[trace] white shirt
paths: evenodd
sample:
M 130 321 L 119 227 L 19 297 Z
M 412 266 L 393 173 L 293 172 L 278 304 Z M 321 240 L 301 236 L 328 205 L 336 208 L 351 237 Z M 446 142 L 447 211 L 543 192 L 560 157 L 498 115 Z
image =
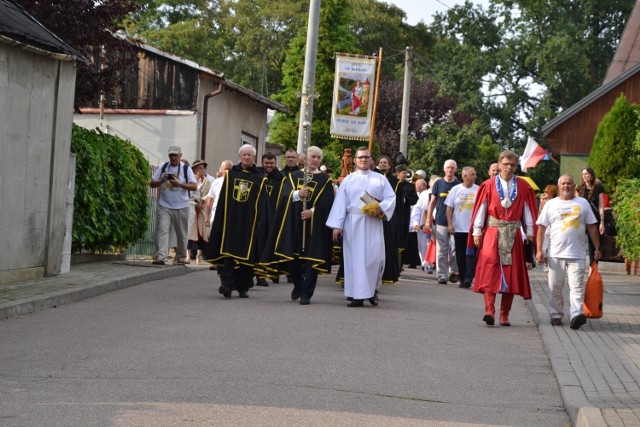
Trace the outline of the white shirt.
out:
M 587 200 L 581 197 L 575 197 L 570 200 L 563 200 L 557 197 L 546 202 L 536 224 L 547 227 L 548 234 L 544 236 L 549 238 L 549 246 L 547 256 L 557 258 L 579 259 L 586 256 L 587 244 L 586 224 L 597 224 L 597 220 Z
M 469 232 L 475 200 L 479 186 L 475 184 L 468 188 L 461 184 L 460 184 L 453 187 L 445 200 L 445 206 L 453 208 L 453 214 L 452 216 L 454 228 L 454 232 L 461 233 L 467 233 Z
M 161 185 L 160 189 L 161 191 L 158 203 L 160 205 L 170 209 L 177 209 L 188 208 L 190 205 L 190 201 L 189 190 L 178 187 L 173 187 L 169 181 L 165 181 Z M 185 178 L 184 174 L 185 164 L 180 162 L 178 166 L 172 166 L 169 162 L 163 172 L 167 174 L 173 174 L 180 183 L 180 184 L 189 183 L 195 183 L 196 180 L 192 170 L 189 166 L 186 167 L 187 175 Z M 155 180 L 160 180 L 162 175 L 162 170 L 163 162 L 157 169 L 152 178 Z

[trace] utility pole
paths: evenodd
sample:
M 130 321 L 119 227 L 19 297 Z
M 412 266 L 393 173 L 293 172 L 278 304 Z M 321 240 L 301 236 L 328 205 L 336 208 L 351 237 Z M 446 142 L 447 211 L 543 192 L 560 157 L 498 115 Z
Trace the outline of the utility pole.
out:
M 411 47 L 406 47 L 405 60 L 404 83 L 402 110 L 401 125 L 400 138 L 400 151 L 408 160 L 408 126 L 410 110 L 411 75 L 412 77 L 411 68 Z
M 305 61 L 303 79 L 301 93 L 309 94 L 314 92 L 315 80 L 315 74 L 317 55 L 317 50 L 320 6 L 321 0 L 310 0 L 307 38 L 305 56 Z M 299 128 L 297 146 L 297 152 L 302 153 L 305 148 L 304 143 L 305 133 L 311 131 L 312 116 L 313 108 L 313 96 L 309 98 L 301 97 Z M 304 125 L 305 121 L 310 125 L 307 129 Z

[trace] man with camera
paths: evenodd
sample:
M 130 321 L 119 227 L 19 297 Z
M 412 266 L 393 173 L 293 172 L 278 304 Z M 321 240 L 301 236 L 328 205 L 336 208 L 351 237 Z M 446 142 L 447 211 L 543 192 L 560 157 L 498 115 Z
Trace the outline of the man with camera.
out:
M 153 261 L 154 265 L 164 265 L 168 250 L 169 234 L 170 225 L 173 224 L 177 240 L 177 265 L 184 265 L 186 258 L 189 216 L 190 191 L 197 191 L 197 183 L 192 170 L 189 166 L 181 162 L 182 154 L 181 148 L 177 146 L 171 146 L 168 151 L 169 161 L 158 167 L 149 184 L 151 188 L 160 188 L 160 194 L 158 202 L 158 222 L 156 239 L 158 248 Z

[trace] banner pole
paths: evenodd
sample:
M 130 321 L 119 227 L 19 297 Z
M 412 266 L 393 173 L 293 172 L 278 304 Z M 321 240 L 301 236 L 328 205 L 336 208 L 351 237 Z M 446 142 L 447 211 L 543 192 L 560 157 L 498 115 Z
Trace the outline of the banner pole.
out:
M 373 142 L 374 136 L 376 115 L 378 94 L 379 85 L 381 69 L 382 57 L 382 47 L 379 48 L 378 63 L 376 77 L 375 91 L 374 100 L 370 130 L 369 143 L 368 148 L 370 153 L 372 153 Z

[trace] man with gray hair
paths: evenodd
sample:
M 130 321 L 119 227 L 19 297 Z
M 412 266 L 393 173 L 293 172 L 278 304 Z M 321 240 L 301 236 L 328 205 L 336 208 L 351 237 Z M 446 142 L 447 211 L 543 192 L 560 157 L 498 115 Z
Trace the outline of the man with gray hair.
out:
M 240 163 L 228 170 L 221 188 L 218 205 L 214 218 L 206 255 L 207 260 L 217 265 L 220 276 L 221 285 L 218 292 L 226 298 L 230 298 L 232 290 L 236 290 L 241 298 L 248 298 L 248 290 L 253 284 L 254 266 L 258 261 L 268 233 L 269 219 L 269 202 L 267 190 L 267 177 L 255 166 L 256 150 L 251 144 L 244 144 L 239 151 Z
M 555 326 L 561 326 L 564 313 L 563 287 L 567 276 L 570 292 L 570 329 L 579 329 L 586 321 L 583 309 L 585 290 L 584 278 L 586 267 L 586 255 L 588 247 L 586 230 L 596 247 L 594 257 L 597 261 L 600 257 L 600 239 L 597 220 L 587 200 L 575 194 L 575 181 L 571 175 L 565 174 L 558 179 L 559 196 L 546 202 L 537 221 L 537 247 L 536 260 L 540 263 L 547 262 L 549 270 L 548 275 L 549 297 L 551 324 Z M 548 253 L 544 253 L 543 246 L 545 238 L 549 238 Z
M 457 185 L 452 188 L 445 201 L 446 209 L 446 217 L 448 225 L 448 232 L 454 236 L 456 260 L 461 279 L 460 288 L 470 288 L 475 274 L 475 251 L 465 251 L 467 243 L 473 209 L 478 187 L 475 183 L 476 177 L 476 173 L 474 168 L 470 166 L 465 166 L 462 170 L 463 183 Z
M 300 305 L 308 305 L 314 293 L 318 274 L 327 274 L 331 272 L 333 242 L 332 237 L 332 230 L 325 225 L 334 200 L 334 192 L 331 177 L 319 170 L 324 152 L 318 147 L 312 146 L 307 149 L 307 176 L 302 170 L 294 171 L 286 176 L 282 185 L 281 195 L 275 215 L 274 225 L 271 230 L 261 262 L 266 270 L 270 270 L 276 274 L 287 273 L 292 279 L 294 287 L 290 296 L 293 301 L 300 299 Z
M 460 183 L 459 179 L 455 176 L 457 169 L 457 164 L 454 160 L 450 159 L 445 161 L 444 166 L 444 177 L 435 182 L 432 188 L 431 198 L 427 210 L 423 215 L 425 227 L 429 229 L 433 227 L 432 234 L 436 237 L 437 246 L 436 269 L 438 280 L 438 284 L 446 285 L 448 280 L 453 283 L 457 282 L 459 278 L 457 263 L 454 260 L 454 249 L 451 244 L 451 235 L 448 229 L 445 201 L 451 189 Z M 433 213 L 435 209 L 435 226 L 433 226 Z
M 158 167 L 149 184 L 152 189 L 160 187 L 160 196 L 158 202 L 158 221 L 156 237 L 157 251 L 153 261 L 154 265 L 164 265 L 168 250 L 170 225 L 173 225 L 176 234 L 177 242 L 176 256 L 178 265 L 184 265 L 186 260 L 190 203 L 190 196 L 189 191 L 197 191 L 197 182 L 191 168 L 182 162 L 182 149 L 177 146 L 171 146 L 168 150 L 169 161 Z

